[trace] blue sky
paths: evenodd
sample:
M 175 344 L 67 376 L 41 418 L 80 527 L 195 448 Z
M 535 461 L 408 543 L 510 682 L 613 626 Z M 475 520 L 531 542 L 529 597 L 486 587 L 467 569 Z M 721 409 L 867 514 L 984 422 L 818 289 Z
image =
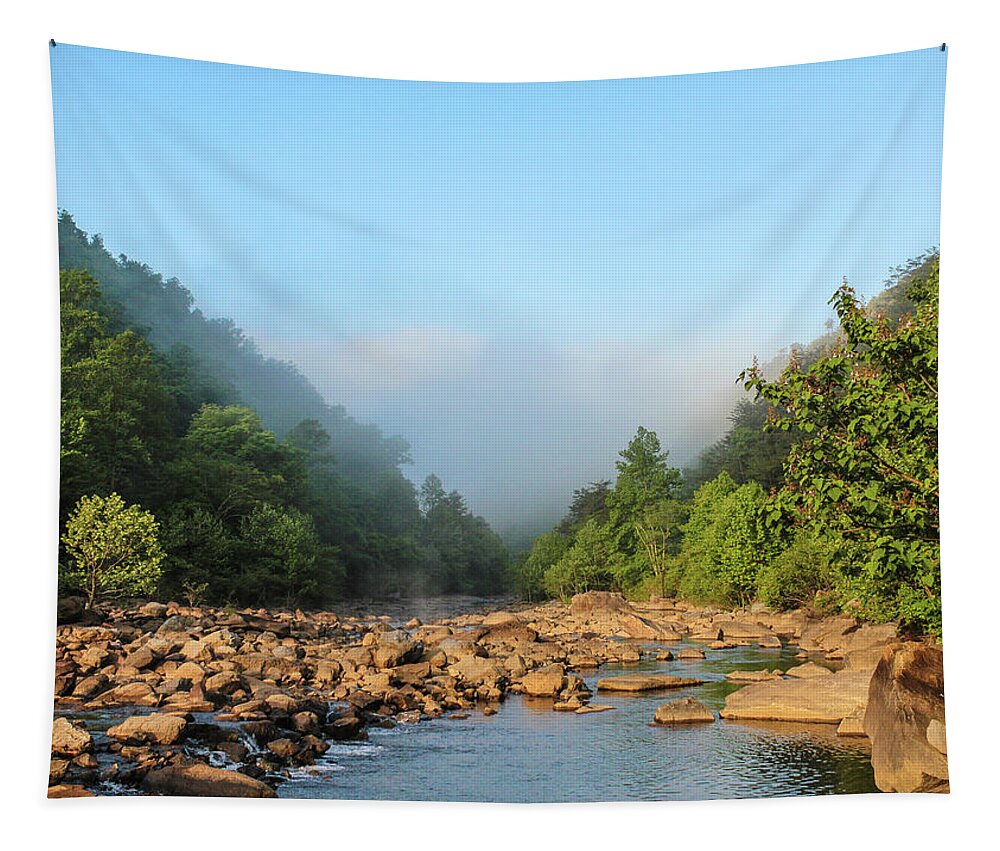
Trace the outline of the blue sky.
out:
M 432 83 L 327 76 L 205 63 L 61 45 L 52 52 L 59 204 L 109 246 L 184 282 L 207 315 L 233 317 L 267 354 L 295 361 L 331 402 L 412 442 L 415 480 L 434 470 L 498 526 L 562 509 L 575 486 L 612 473 L 615 454 L 640 424 L 655 429 L 680 463 L 723 431 L 736 375 L 751 359 L 818 336 L 830 314 L 826 302 L 844 274 L 865 296 L 876 293 L 889 268 L 937 243 L 945 57 L 937 48 L 841 62 L 675 77 L 528 84 Z

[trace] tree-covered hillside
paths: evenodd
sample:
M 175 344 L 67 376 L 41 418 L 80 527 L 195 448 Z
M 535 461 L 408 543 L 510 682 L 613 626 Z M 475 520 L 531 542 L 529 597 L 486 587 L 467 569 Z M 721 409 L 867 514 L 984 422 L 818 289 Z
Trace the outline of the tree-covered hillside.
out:
M 727 435 L 704 452 L 696 466 L 683 474 L 669 467 L 658 437 L 642 428 L 619 456 L 617 482 L 595 482 L 576 491 L 567 518 L 539 539 L 514 565 L 518 586 L 526 596 L 561 596 L 596 588 L 610 588 L 630 594 L 676 594 L 691 600 L 731 606 L 758 600 L 779 607 L 814 605 L 847 610 L 873 620 L 895 620 L 917 631 L 941 632 L 937 409 L 938 254 L 930 252 L 894 271 L 884 291 L 865 305 L 845 282 L 831 300 L 839 320 L 839 328 L 807 347 L 796 347 L 780 372 L 753 364 L 741 377 L 750 396 L 735 407 Z
M 485 521 L 469 512 L 460 493 L 449 492 L 431 475 L 420 494 L 399 468 L 409 460 L 407 443 L 352 420 L 342 407 L 328 405 L 293 365 L 264 358 L 231 320 L 206 319 L 184 287 L 125 257 L 113 258 L 98 237 L 88 238 L 65 212 L 59 216 L 61 282 L 62 394 L 61 521 L 68 529 L 63 552 L 64 582 L 77 585 L 86 568 L 79 554 L 111 547 L 95 564 L 128 563 L 129 529 L 151 529 L 131 508 L 150 514 L 164 555 L 158 566 L 158 591 L 226 602 L 326 602 L 346 594 L 498 592 L 506 583 L 506 550 Z M 141 586 L 148 594 L 148 570 Z

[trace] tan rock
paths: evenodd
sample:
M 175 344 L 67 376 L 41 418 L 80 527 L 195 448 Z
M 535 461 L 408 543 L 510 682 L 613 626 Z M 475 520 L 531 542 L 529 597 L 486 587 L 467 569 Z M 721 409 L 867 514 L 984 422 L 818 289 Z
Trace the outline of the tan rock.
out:
M 929 744 L 947 757 L 946 727 L 943 721 L 940 721 L 936 718 L 932 718 L 928 725 L 926 732 L 926 737 Z
M 58 718 L 53 721 L 52 732 L 52 755 L 72 758 L 92 750 L 93 744 L 91 734 L 81 727 L 75 725 L 65 718 Z
M 566 683 L 565 668 L 560 664 L 552 664 L 526 674 L 521 680 L 526 693 L 531 696 L 554 696 L 565 688 Z
M 47 797 L 52 799 L 63 798 L 86 797 L 94 797 L 95 793 L 91 792 L 81 785 L 71 784 L 59 784 L 48 787 Z
M 822 666 L 814 662 L 809 662 L 790 668 L 785 672 L 787 676 L 797 678 L 805 679 L 819 677 L 831 676 L 833 672 L 828 668 Z
M 597 682 L 597 691 L 632 692 L 652 691 L 656 690 L 678 688 L 703 684 L 703 680 L 653 673 L 655 674 L 632 674 L 602 679 Z
M 171 766 L 150 771 L 142 782 L 142 788 L 152 794 L 165 795 L 233 797 L 277 798 L 275 791 L 262 782 L 235 771 L 214 768 L 200 763 L 181 766 Z
M 591 591 L 575 595 L 571 600 L 570 611 L 575 614 L 587 613 L 596 610 L 608 612 L 626 612 L 632 609 L 621 594 L 601 591 Z
M 612 710 L 616 707 L 604 704 L 589 704 L 580 707 L 575 710 L 575 714 L 582 714 L 597 713 Z
M 914 642 L 889 644 L 871 679 L 864 728 L 872 743 L 872 761 L 876 785 L 883 791 L 914 792 L 949 792 L 948 762 L 943 737 L 945 724 L 943 662 L 940 647 Z
M 173 674 L 177 678 L 190 680 L 193 683 L 200 683 L 204 681 L 207 675 L 205 669 L 200 665 L 191 661 L 186 661 L 177 667 Z
M 727 679 L 734 682 L 758 682 L 779 679 L 783 678 L 781 670 L 736 670 L 726 674 Z
M 483 620 L 483 625 L 488 626 L 494 626 L 513 622 L 520 623 L 520 619 L 516 614 L 506 611 L 499 611 L 488 614 Z
M 677 658 L 680 660 L 691 660 L 706 659 L 706 654 L 702 651 L 695 648 L 682 648 L 677 654 Z
M 857 707 L 842 720 L 837 730 L 837 736 L 842 737 L 866 737 L 863 723 L 866 707 L 864 703 Z
M 871 676 L 868 672 L 842 671 L 825 677 L 784 679 L 752 684 L 727 696 L 725 706 L 720 713 L 726 719 L 763 720 L 838 724 L 860 704 L 866 701 L 868 686 Z
M 184 734 L 187 725 L 185 720 L 178 716 L 160 713 L 155 713 L 150 715 L 132 716 L 121 723 L 108 729 L 107 735 L 119 741 L 135 744 L 147 744 L 170 745 L 181 739 Z
M 507 673 L 502 664 L 495 660 L 471 655 L 462 658 L 448 668 L 449 673 L 470 685 L 492 685 L 506 679 Z
M 715 715 L 707 706 L 691 697 L 671 701 L 658 707 L 654 716 L 654 723 L 661 724 L 710 723 L 715 721 Z

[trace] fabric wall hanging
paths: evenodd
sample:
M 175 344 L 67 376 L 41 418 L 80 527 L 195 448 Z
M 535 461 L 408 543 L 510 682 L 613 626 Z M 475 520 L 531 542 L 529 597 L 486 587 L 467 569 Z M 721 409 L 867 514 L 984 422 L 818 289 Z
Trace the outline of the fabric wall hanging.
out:
M 937 428 L 938 219 L 946 48 L 790 67 L 686 76 L 524 84 L 419 82 L 314 75 L 51 44 L 58 181 L 62 370 L 59 602 L 50 795 L 193 795 L 514 802 L 700 799 L 948 789 L 942 666 Z

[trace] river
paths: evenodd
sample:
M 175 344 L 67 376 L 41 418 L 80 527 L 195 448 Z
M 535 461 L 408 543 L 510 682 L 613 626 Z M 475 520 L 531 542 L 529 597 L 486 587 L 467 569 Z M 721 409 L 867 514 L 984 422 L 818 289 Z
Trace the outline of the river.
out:
M 649 726 L 658 704 L 691 695 L 718 712 L 735 685 L 724 678 L 733 669 L 788 668 L 801 662 L 794 647 L 770 650 L 752 646 L 712 652 L 709 660 L 658 662 L 650 658 L 629 667 L 605 665 L 598 671 L 581 673 L 593 690 L 598 679 L 616 674 L 654 671 L 696 677 L 710 681 L 698 687 L 634 695 L 596 693 L 592 702 L 613 705 L 614 710 L 584 715 L 552 712 L 550 701 L 510 695 L 495 717 L 473 712 L 465 719 L 442 718 L 411 725 L 370 729 L 368 742 L 336 743 L 315 765 L 300 769 L 277 788 L 280 797 L 301 798 L 514 802 L 554 802 L 680 800 L 876 792 L 867 740 L 837 738 L 834 726 L 727 722 L 669 727 Z M 662 646 L 675 652 L 687 644 L 670 644 Z

